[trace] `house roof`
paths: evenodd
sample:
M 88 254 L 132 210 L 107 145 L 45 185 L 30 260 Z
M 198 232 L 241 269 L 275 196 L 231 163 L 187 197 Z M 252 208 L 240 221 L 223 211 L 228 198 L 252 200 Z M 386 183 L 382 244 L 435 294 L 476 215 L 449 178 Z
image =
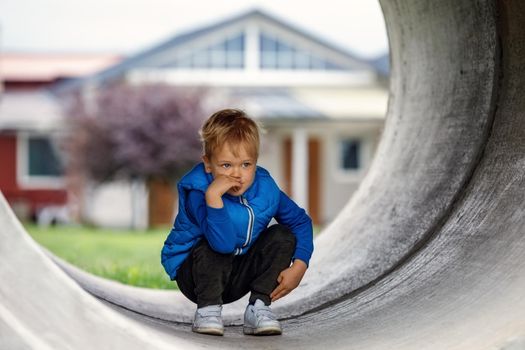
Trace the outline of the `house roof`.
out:
M 314 120 L 325 119 L 328 117 L 320 110 L 312 107 L 305 103 L 288 89 L 262 88 L 244 88 L 240 89 L 231 89 L 228 94 L 230 99 L 235 101 L 235 104 L 248 111 L 253 117 L 267 121 L 278 121 L 282 119 L 307 119 Z
M 386 115 L 388 100 L 388 91 L 379 87 L 359 88 L 351 88 L 296 88 L 292 89 L 292 94 L 307 107 L 318 112 L 328 116 L 333 120 L 345 120 L 349 121 L 368 120 L 374 120 L 383 121 Z
M 371 63 L 308 32 L 260 10 L 252 10 L 236 16 L 181 34 L 145 50 L 77 83 L 77 86 L 84 84 L 101 83 L 126 76 L 132 81 L 156 83 L 160 82 L 181 85 L 201 84 L 212 87 L 217 96 L 222 94 L 223 98 L 215 98 L 219 105 L 234 100 L 234 105 L 245 108 L 251 115 L 267 122 L 279 122 L 285 120 L 343 120 L 383 119 L 386 111 L 387 91 L 372 87 L 377 71 Z M 171 53 L 186 48 L 195 42 L 202 42 L 201 38 L 209 38 L 213 34 L 231 32 L 244 27 L 247 22 L 257 24 L 263 32 L 269 28 L 286 34 L 290 33 L 301 42 L 309 43 L 330 55 L 337 56 L 351 68 L 340 71 L 317 71 L 306 75 L 304 71 L 292 72 L 274 70 L 269 72 L 245 70 L 227 71 L 188 70 L 175 73 L 161 63 L 166 61 L 157 57 L 172 57 Z
M 118 64 L 112 66 L 96 74 L 84 79 L 93 82 L 103 82 L 124 75 L 126 72 L 139 67 L 151 57 L 165 51 L 173 49 L 205 35 L 216 32 L 231 25 L 250 19 L 259 19 L 268 22 L 289 32 L 291 32 L 308 40 L 331 50 L 353 61 L 358 65 L 373 72 L 375 69 L 369 62 L 338 46 L 323 39 L 308 31 L 258 9 L 254 9 L 212 24 L 177 35 L 168 40 L 156 45 L 125 59 Z M 73 87 L 83 82 L 71 82 L 58 89 Z
M 347 121 L 376 120 L 382 122 L 386 113 L 388 98 L 388 93 L 385 89 L 377 88 L 325 88 L 305 87 L 303 88 L 277 89 L 272 88 L 234 89 L 230 91 L 229 96 L 235 103 L 248 111 L 252 116 L 265 122 L 265 123 L 295 120 L 310 121 L 327 120 L 338 121 L 342 120 Z
M 8 92 L 1 95 L 0 104 L 0 130 L 25 130 L 42 131 L 59 130 L 63 124 L 64 119 L 60 105 L 53 96 L 42 90 L 34 92 Z
M 122 57 L 112 54 L 91 54 L 59 53 L 24 53 L 8 52 L 0 54 L 0 79 L 4 81 L 15 81 L 19 82 L 30 81 L 41 81 L 45 82 L 52 81 L 62 78 L 71 78 L 89 75 L 101 70 L 120 61 Z
M 375 68 L 378 73 L 383 76 L 388 77 L 390 73 L 390 58 L 388 53 L 381 55 L 371 60 L 370 61 L 370 62 Z

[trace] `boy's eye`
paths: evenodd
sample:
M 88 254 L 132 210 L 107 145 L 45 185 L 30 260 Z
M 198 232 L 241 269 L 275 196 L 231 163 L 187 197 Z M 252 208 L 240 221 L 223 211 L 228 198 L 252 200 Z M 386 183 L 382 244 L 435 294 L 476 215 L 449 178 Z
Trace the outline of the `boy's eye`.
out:
M 227 169 L 232 165 L 228 164 L 222 164 L 222 167 L 226 169 Z
M 251 163 L 249 162 L 245 162 L 244 164 L 243 162 L 243 167 L 247 168 L 251 166 Z

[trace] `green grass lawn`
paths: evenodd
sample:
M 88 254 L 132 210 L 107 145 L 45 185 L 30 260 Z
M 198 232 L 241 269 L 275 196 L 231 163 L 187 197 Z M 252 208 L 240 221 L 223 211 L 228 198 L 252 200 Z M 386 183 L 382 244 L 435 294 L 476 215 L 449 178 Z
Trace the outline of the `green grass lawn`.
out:
M 53 226 L 45 228 L 30 224 L 25 224 L 26 229 L 35 240 L 59 257 L 93 274 L 126 284 L 141 287 L 161 289 L 177 289 L 176 283 L 170 280 L 160 263 L 160 252 L 164 241 L 169 231 L 169 228 L 144 231 L 145 232 L 102 229 L 72 226 Z M 314 232 L 318 233 L 320 228 L 314 226 Z
M 160 262 L 160 251 L 169 229 L 148 230 L 143 232 L 129 231 L 123 231 L 82 227 L 58 226 L 44 228 L 28 224 L 26 228 L 30 234 L 36 241 L 61 258 L 93 274 L 134 286 L 162 289 L 177 289 L 176 283 L 170 281 L 163 269 Z

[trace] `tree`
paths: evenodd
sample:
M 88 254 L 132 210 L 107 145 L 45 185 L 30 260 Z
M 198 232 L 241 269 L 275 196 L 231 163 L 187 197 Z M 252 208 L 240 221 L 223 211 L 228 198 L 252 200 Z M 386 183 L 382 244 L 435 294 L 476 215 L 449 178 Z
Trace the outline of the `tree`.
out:
M 74 170 L 85 174 L 97 181 L 102 182 L 118 178 L 128 178 L 177 177 L 200 158 L 201 146 L 197 135 L 205 116 L 201 103 L 203 95 L 203 89 L 184 90 L 164 85 L 131 86 L 120 84 L 102 89 L 97 94 L 94 106 L 91 111 L 82 99 L 76 98 L 68 108 L 71 119 L 71 134 L 67 143 L 70 156 L 70 165 Z
M 100 89 L 93 101 L 86 101 L 79 95 L 70 102 L 67 109 L 71 118 L 70 133 L 66 143 L 68 156 L 68 168 L 70 172 L 82 175 L 96 182 L 101 183 L 117 179 L 143 179 L 151 186 L 153 182 L 157 189 L 159 182 L 171 187 L 174 179 L 178 178 L 201 158 L 201 144 L 198 138 L 198 131 L 206 115 L 201 102 L 205 94 L 203 89 L 184 89 L 163 85 L 151 85 L 133 86 L 118 84 Z

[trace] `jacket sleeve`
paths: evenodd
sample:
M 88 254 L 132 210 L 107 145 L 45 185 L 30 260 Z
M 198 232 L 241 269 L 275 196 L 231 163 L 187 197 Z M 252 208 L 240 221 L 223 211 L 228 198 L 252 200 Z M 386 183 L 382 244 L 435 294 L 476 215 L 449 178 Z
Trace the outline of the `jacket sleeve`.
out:
M 227 254 L 232 253 L 235 248 L 235 232 L 231 228 L 231 221 L 228 213 L 225 207 L 221 208 L 214 208 L 207 206 L 204 193 L 194 190 L 189 192 L 187 196 L 186 209 L 190 219 L 200 228 L 212 249 L 218 253 Z
M 289 227 L 296 237 L 296 248 L 293 259 L 299 259 L 303 261 L 308 265 L 314 248 L 313 245 L 313 236 L 312 221 L 305 211 L 305 210 L 301 208 L 283 192 L 280 190 L 279 206 L 275 218 L 279 223 Z

